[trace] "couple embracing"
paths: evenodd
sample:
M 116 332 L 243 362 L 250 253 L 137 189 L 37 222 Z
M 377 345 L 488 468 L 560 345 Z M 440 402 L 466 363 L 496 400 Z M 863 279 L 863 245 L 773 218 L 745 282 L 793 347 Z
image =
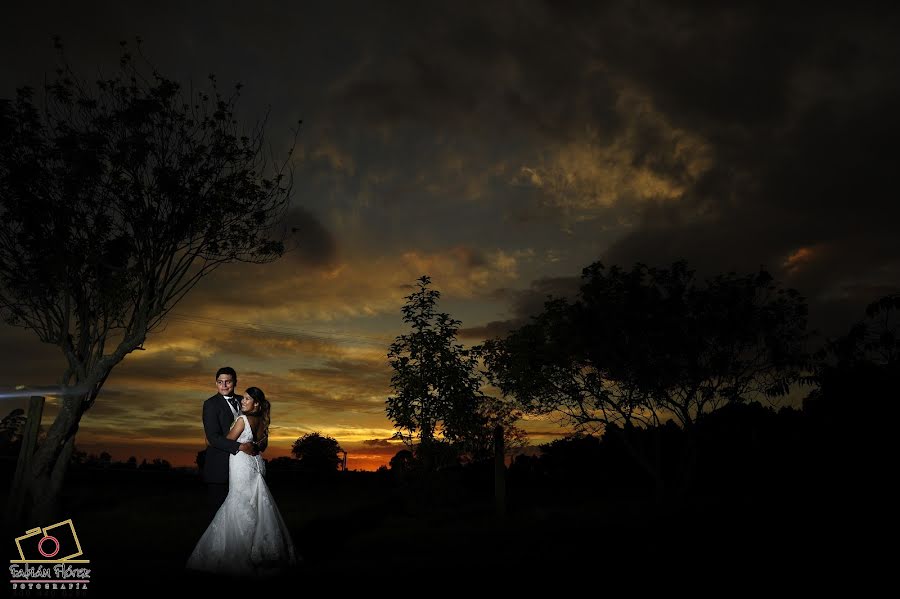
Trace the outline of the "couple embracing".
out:
M 233 368 L 223 367 L 216 374 L 217 394 L 206 400 L 203 406 L 203 424 L 208 445 L 203 470 L 203 480 L 207 484 L 208 502 L 212 520 L 194 549 L 187 563 L 187 569 L 241 576 L 264 576 L 282 573 L 298 562 L 292 539 L 265 481 L 265 463 L 259 453 L 267 448 L 270 405 L 261 389 L 254 387 L 247 388 L 244 396 L 235 395 L 237 375 Z

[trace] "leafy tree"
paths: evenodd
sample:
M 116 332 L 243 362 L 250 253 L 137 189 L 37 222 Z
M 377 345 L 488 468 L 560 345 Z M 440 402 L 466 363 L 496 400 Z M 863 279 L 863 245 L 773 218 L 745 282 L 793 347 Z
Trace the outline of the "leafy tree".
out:
M 335 472 L 343 460 L 339 454 L 343 451 L 336 439 L 316 432 L 312 432 L 299 437 L 292 445 L 291 454 L 299 460 L 301 469 L 311 472 Z
M 21 437 L 27 420 L 24 410 L 20 408 L 14 409 L 0 421 L 0 435 L 10 440 L 14 438 Z
M 859 385 L 863 384 L 871 386 L 871 393 L 866 394 L 870 401 L 883 402 L 892 387 L 896 388 L 900 371 L 900 294 L 891 294 L 869 304 L 866 309 L 866 317 L 853 325 L 846 334 L 827 341 L 813 356 L 814 360 L 813 373 L 803 381 L 817 387 L 810 392 L 808 399 L 813 400 L 837 401 L 860 392 Z
M 795 290 L 778 289 L 766 271 L 743 277 L 728 273 L 698 284 L 683 260 L 658 270 L 638 263 L 631 272 L 597 263 L 585 268 L 576 301 L 557 298 L 546 301 L 543 311 L 504 339 L 489 340 L 482 349 L 490 377 L 505 395 L 513 396 L 527 414 L 555 414 L 581 432 L 604 431 L 621 435 L 632 456 L 654 480 L 659 494 L 665 489 L 658 453 L 642 450 L 629 435 L 638 429 L 651 428 L 660 432 L 664 421 L 674 419 L 690 434 L 698 418 L 731 401 L 741 401 L 762 396 L 771 400 L 785 394 L 807 366 L 805 322 L 807 305 Z M 682 470 L 682 491 L 689 484 L 697 456 L 689 434 Z
M 402 475 L 412 471 L 416 468 L 416 461 L 412 450 L 404 449 L 399 451 L 393 456 L 389 462 L 390 470 L 397 475 Z
M 822 464 L 822 478 L 828 485 L 835 471 L 853 472 L 862 479 L 860 485 L 883 478 L 881 474 L 862 474 L 862 465 L 885 472 L 891 463 L 897 416 L 897 390 L 900 385 L 900 294 L 890 294 L 870 303 L 865 309 L 865 317 L 854 324 L 846 334 L 828 340 L 813 356 L 812 374 L 803 381 L 814 387 L 804 400 L 804 412 L 812 424 L 815 437 L 812 444 L 818 446 Z M 862 410 L 872 416 L 864 419 L 864 425 L 848 426 L 849 414 Z M 842 443 L 835 443 L 836 438 L 842 439 Z
M 867 305 L 864 317 L 854 324 L 846 334 L 827 341 L 814 357 L 813 373 L 808 381 L 816 386 L 804 401 L 804 415 L 808 424 L 805 449 L 813 458 L 803 465 L 803 489 L 808 492 L 808 505 L 817 505 L 823 518 L 833 518 L 836 534 L 846 537 L 859 530 L 876 529 L 883 524 L 883 515 L 893 510 L 893 471 L 895 463 L 898 410 L 898 389 L 900 385 L 900 294 L 890 294 Z
M 202 473 L 204 468 L 207 455 L 207 450 L 203 449 L 198 452 L 195 458 L 195 464 L 197 465 L 198 471 Z
M 70 460 L 71 465 L 78 466 L 82 466 L 86 464 L 88 457 L 87 452 L 79 450 L 74 447 L 71 453 Z
M 26 416 L 23 409 L 18 408 L 13 410 L 0 421 L 0 455 L 9 456 L 14 456 L 18 455 L 26 422 Z
M 429 287 L 431 280 L 427 275 L 418 278 L 418 289 L 407 297 L 402 310 L 404 322 L 410 325 L 411 332 L 398 336 L 390 348 L 388 357 L 394 372 L 390 381 L 395 394 L 386 399 L 386 413 L 398 430 L 394 438 L 401 438 L 410 448 L 414 447 L 426 470 L 432 470 L 439 460 L 447 462 L 446 449 L 437 445 L 438 437 L 451 444 L 456 452 L 481 457 L 490 452 L 494 425 L 501 422 L 509 427 L 511 441 L 515 435 L 514 422 L 516 418 L 509 405 L 485 396 L 481 391 L 482 378 L 478 368 L 478 353 L 457 343 L 457 334 L 461 322 L 435 309 L 441 293 Z
M 209 90 L 189 93 L 147 64 L 133 59 L 124 44 L 118 73 L 90 84 L 77 77 L 60 50 L 61 63 L 39 99 L 31 88 L 20 88 L 13 99 L 0 99 L 0 313 L 8 323 L 34 331 L 41 341 L 58 346 L 65 361 L 58 379 L 69 391 L 61 400 L 59 412 L 36 453 L 26 482 L 33 522 L 50 521 L 57 510 L 60 490 L 82 416 L 90 409 L 115 366 L 142 344 L 197 282 L 223 264 L 234 262 L 266 263 L 280 257 L 284 247 L 276 226 L 288 203 L 292 181 L 286 163 L 270 164 L 263 147 L 263 123 L 244 129 L 234 117 L 240 86 L 231 93 L 222 93 L 211 75 Z
M 91 455 L 90 458 L 91 458 L 90 463 L 91 465 L 103 468 L 109 468 L 112 463 L 112 456 L 108 452 L 104 451 L 97 456 Z
M 481 395 L 475 408 L 476 414 L 473 420 L 474 426 L 470 427 L 465 436 L 457 440 L 455 445 L 460 452 L 462 460 L 468 463 L 493 459 L 495 453 L 494 429 L 499 425 L 503 428 L 504 450 L 507 455 L 527 445 L 527 435 L 517 424 L 523 416 L 522 412 L 515 403 L 487 395 Z M 476 347 L 472 351 L 477 353 L 481 349 Z

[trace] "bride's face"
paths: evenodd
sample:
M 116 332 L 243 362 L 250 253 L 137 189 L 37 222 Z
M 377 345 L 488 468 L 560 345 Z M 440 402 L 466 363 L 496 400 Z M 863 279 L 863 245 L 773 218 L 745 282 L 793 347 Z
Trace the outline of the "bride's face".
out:
M 242 411 L 246 413 L 253 413 L 256 409 L 257 403 L 249 394 L 245 394 L 241 402 Z

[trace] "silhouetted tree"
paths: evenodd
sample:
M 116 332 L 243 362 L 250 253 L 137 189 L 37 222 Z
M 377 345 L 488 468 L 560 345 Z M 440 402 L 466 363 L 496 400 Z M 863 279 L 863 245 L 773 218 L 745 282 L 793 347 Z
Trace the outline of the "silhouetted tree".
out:
M 608 475 L 609 465 L 603 455 L 604 444 L 598 436 L 576 433 L 553 441 L 539 445 L 540 455 L 540 470 L 548 475 L 553 481 L 555 485 L 579 485 L 596 483 L 601 474 Z M 523 460 L 517 470 L 527 464 L 527 460 Z
M 304 435 L 297 439 L 292 445 L 291 453 L 299 460 L 301 469 L 312 472 L 335 472 L 342 462 L 342 458 L 338 454 L 343 451 L 338 442 L 333 437 L 322 435 L 316 431 Z
M 801 461 L 803 453 L 810 449 L 802 440 L 803 423 L 800 411 L 786 406 L 776 410 L 759 402 L 738 403 L 731 402 L 716 411 L 706 415 L 697 422 L 696 430 L 699 450 L 698 482 L 713 493 L 729 493 L 744 500 L 751 498 L 762 499 L 777 491 L 785 499 L 794 495 L 804 481 L 797 475 L 807 469 Z
M 804 414 L 810 423 L 811 435 L 810 443 L 819 455 L 814 465 L 818 470 L 819 481 L 826 489 L 839 471 L 856 483 L 847 482 L 851 498 L 862 487 L 868 487 L 875 481 L 884 480 L 884 474 L 893 464 L 894 447 L 900 382 L 900 294 L 891 294 L 867 305 L 864 318 L 854 324 L 846 334 L 829 340 L 814 354 L 813 373 L 804 381 L 815 386 L 804 400 Z M 872 490 L 871 495 L 886 496 L 882 490 Z
M 455 440 L 454 445 L 460 453 L 461 460 L 468 463 L 492 459 L 495 453 L 494 440 L 494 428 L 498 425 L 503 426 L 504 446 L 504 451 L 508 455 L 527 445 L 527 434 L 516 424 L 522 419 L 522 413 L 518 406 L 513 402 L 486 395 L 480 395 L 475 406 L 476 413 L 472 421 L 473 425 L 466 431 L 465 435 Z
M 76 448 L 73 448 L 70 457 L 70 461 L 71 465 L 78 466 L 84 465 L 87 461 L 88 457 L 87 453 Z
M 457 343 L 457 334 L 461 322 L 435 309 L 441 292 L 429 287 L 431 280 L 427 275 L 417 279 L 418 289 L 407 297 L 402 310 L 404 322 L 410 325 L 411 332 L 397 337 L 390 347 L 388 357 L 393 371 L 391 385 L 395 394 L 386 399 L 386 413 L 398 430 L 394 438 L 401 438 L 416 454 L 426 472 L 435 469 L 438 462 L 448 463 L 448 448 L 433 446 L 441 438 L 452 445 L 456 454 L 465 453 L 478 459 L 490 454 L 494 426 L 498 423 L 506 425 L 511 443 L 524 434 L 513 425 L 520 415 L 510 403 L 487 397 L 481 392 L 482 379 L 478 367 L 478 354 Z
M 142 348 L 148 334 L 161 326 L 165 317 L 202 277 L 224 264 L 237 261 L 259 263 L 272 261 L 283 253 L 283 245 L 273 229 L 287 205 L 291 186 L 285 163 L 271 165 L 263 150 L 263 124 L 244 130 L 233 115 L 241 86 L 224 95 L 210 76 L 210 90 L 187 93 L 176 82 L 132 58 L 123 44 L 119 71 L 110 78 L 100 77 L 93 85 L 79 79 L 60 51 L 61 65 L 38 99 L 30 88 L 20 88 L 13 99 L 0 99 L 0 311 L 8 323 L 33 330 L 41 341 L 59 346 L 66 360 L 59 380 L 68 390 L 44 443 L 37 449 L 26 483 L 35 522 L 51 521 L 82 416 L 91 407 L 112 369 L 134 350 Z
M 390 470 L 397 475 L 401 476 L 413 471 L 416 467 L 416 462 L 415 457 L 412 451 L 407 449 L 398 451 L 390 460 L 389 463 Z
M 146 459 L 143 459 L 139 469 L 142 470 L 156 471 L 161 470 L 171 470 L 171 464 L 167 460 L 159 458 L 154 458 L 149 464 Z
M 547 300 L 543 311 L 504 339 L 489 340 L 482 349 L 490 378 L 504 394 L 514 396 L 527 414 L 558 414 L 568 423 L 583 431 L 606 430 L 622 434 L 625 446 L 663 493 L 666 484 L 662 476 L 661 455 L 651 447 L 642 452 L 628 433 L 649 427 L 659 432 L 662 421 L 673 418 L 690 434 L 698 417 L 728 402 L 757 397 L 775 398 L 786 393 L 808 365 L 805 349 L 806 304 L 794 289 L 778 289 L 766 271 L 743 277 L 731 273 L 719 275 L 699 285 L 683 260 L 666 269 L 649 268 L 638 263 L 630 273 L 614 266 L 607 270 L 599 261 L 584 269 L 578 298 L 572 302 L 560 298 Z M 682 491 L 690 481 L 697 455 L 689 434 L 682 469 Z
M 813 373 L 803 381 L 818 387 L 811 391 L 807 400 L 833 402 L 837 410 L 844 408 L 840 405 L 851 397 L 861 395 L 869 402 L 896 403 L 891 393 L 900 382 L 900 293 L 885 296 L 866 307 L 866 317 L 853 325 L 848 333 L 834 339 L 827 340 L 823 347 L 814 354 Z
M 26 420 L 26 416 L 23 409 L 18 408 L 13 410 L 0 421 L 0 455 L 9 456 L 17 456 L 20 448 Z
M 195 464 L 197 465 L 199 472 L 203 473 L 202 472 L 205 464 L 207 450 L 203 449 L 197 453 L 195 460 Z
M 103 450 L 97 458 L 97 465 L 104 468 L 108 468 L 112 462 L 112 456 L 107 452 Z
M 415 453 L 417 461 L 426 472 L 430 472 L 461 465 L 462 457 L 460 443 L 454 443 L 441 438 L 437 438 L 428 443 L 421 443 L 415 447 Z

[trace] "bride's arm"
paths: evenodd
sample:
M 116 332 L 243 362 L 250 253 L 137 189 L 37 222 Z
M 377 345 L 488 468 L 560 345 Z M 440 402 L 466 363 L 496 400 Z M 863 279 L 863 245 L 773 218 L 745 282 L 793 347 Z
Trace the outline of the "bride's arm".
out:
M 229 432 L 226 436 L 227 439 L 234 441 L 236 441 L 245 428 L 244 419 L 239 417 L 233 424 Z
M 244 418 L 238 418 L 233 425 L 226 437 L 226 438 L 235 442 L 245 428 Z M 257 451 L 252 442 L 240 443 L 238 450 L 250 455 L 255 455 Z

